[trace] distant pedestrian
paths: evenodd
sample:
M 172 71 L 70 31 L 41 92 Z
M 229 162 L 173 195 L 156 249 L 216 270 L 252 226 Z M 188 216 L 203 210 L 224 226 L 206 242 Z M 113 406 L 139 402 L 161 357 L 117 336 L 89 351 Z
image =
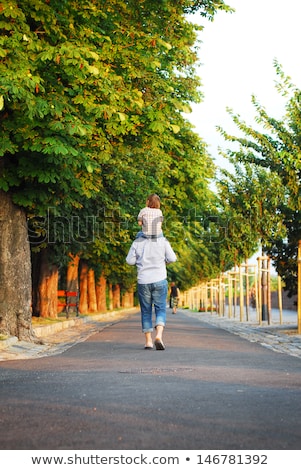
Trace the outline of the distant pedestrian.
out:
M 173 310 L 172 311 L 173 314 L 176 314 L 179 301 L 180 293 L 180 291 L 175 282 L 171 282 L 170 289 L 170 306 Z
M 141 317 L 142 331 L 145 335 L 145 349 L 153 349 L 153 342 L 152 338 L 153 326 L 153 305 L 155 314 L 155 326 L 156 334 L 154 343 L 157 350 L 164 350 L 165 346 L 163 342 L 163 331 L 166 324 L 166 304 L 168 292 L 167 273 L 166 264 L 175 262 L 177 258 L 168 240 L 163 236 L 155 238 L 147 238 L 142 236 L 135 239 L 132 244 L 126 258 L 126 262 L 130 265 L 136 265 L 137 269 L 137 289 L 141 312 Z
M 160 236 L 163 236 L 162 229 L 163 215 L 160 206 L 161 204 L 159 195 L 153 193 L 148 196 L 146 202 L 146 206 L 142 209 L 140 211 L 138 215 L 138 223 L 141 227 L 141 231 L 137 233 L 137 237 L 142 236 L 150 238 L 156 238 Z

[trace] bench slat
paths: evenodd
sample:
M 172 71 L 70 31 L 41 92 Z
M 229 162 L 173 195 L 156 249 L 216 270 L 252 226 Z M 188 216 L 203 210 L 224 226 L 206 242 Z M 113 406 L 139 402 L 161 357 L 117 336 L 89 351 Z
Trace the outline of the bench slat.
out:
M 70 317 L 69 316 L 69 308 L 72 307 L 76 307 L 76 316 L 80 315 L 79 314 L 79 292 L 77 291 L 59 290 L 57 291 L 58 303 L 58 307 L 64 307 L 66 311 L 66 318 Z M 64 298 L 64 300 L 61 299 Z

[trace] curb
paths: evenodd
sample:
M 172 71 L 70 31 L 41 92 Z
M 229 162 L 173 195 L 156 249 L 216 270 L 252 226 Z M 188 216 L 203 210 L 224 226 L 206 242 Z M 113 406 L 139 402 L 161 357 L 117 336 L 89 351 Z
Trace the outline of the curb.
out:
M 89 319 L 91 322 L 91 317 L 87 317 L 79 318 L 81 317 L 78 318 L 65 320 L 61 322 L 59 322 L 49 325 L 44 325 L 38 326 L 33 328 L 35 335 L 39 338 L 45 337 L 57 332 L 59 332 L 68 328 L 75 327 L 87 322 Z

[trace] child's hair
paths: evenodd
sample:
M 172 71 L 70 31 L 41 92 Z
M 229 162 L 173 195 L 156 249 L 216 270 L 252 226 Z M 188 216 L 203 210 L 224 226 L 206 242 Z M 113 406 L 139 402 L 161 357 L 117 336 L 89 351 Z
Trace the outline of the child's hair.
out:
M 153 193 L 154 194 L 149 195 L 146 201 L 146 203 L 147 207 L 152 208 L 160 209 L 160 198 L 157 194 Z

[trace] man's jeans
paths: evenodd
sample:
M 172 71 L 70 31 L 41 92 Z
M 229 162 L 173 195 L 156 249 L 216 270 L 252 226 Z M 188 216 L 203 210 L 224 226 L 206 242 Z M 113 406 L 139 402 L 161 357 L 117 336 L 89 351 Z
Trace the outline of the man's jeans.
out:
M 160 325 L 165 326 L 166 322 L 166 304 L 168 285 L 166 278 L 165 280 L 154 283 L 148 284 L 138 284 L 138 296 L 140 305 L 141 313 L 141 317 L 142 329 L 143 333 L 149 332 L 153 332 L 152 315 L 152 308 L 153 304 L 156 318 L 155 325 L 156 326 Z

